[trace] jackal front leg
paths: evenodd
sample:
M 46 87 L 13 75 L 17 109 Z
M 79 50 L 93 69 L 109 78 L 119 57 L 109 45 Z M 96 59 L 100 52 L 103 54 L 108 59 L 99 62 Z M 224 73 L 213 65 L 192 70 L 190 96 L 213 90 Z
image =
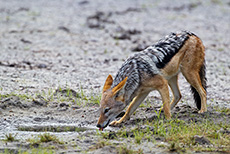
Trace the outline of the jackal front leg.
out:
M 158 90 L 162 98 L 163 106 L 163 110 L 165 115 L 167 119 L 170 119 L 171 118 L 170 105 L 169 92 L 167 84 L 163 85 L 165 86 L 161 86 L 163 87 L 159 89 Z
M 114 121 L 109 124 L 112 126 L 117 126 L 123 122 L 129 119 L 129 118 L 132 114 L 142 102 L 147 96 L 149 93 L 150 92 L 145 92 L 147 93 L 142 93 L 138 95 L 133 99 L 128 108 L 124 116 L 118 121 Z

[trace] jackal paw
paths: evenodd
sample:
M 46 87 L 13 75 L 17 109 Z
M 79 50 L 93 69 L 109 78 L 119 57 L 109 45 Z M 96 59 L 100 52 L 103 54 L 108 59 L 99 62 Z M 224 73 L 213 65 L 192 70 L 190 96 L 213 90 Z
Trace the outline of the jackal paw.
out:
M 167 118 L 165 119 L 170 120 L 171 118 L 171 114 L 168 114 L 164 116 Z
M 203 113 L 207 111 L 207 109 L 202 109 L 197 112 L 199 113 Z
M 110 124 L 110 126 L 118 126 L 122 123 L 119 121 L 112 121 Z

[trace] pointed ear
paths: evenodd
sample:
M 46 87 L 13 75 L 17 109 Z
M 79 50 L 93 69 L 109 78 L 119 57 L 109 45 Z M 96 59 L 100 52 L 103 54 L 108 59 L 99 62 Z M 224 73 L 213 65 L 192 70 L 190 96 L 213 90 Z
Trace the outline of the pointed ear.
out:
M 118 91 L 120 91 L 122 89 L 126 82 L 128 78 L 127 76 L 123 81 L 120 82 L 117 86 L 112 89 L 112 92 L 114 96 Z
M 113 82 L 113 79 L 111 75 L 109 75 L 106 80 L 103 88 L 103 92 L 104 92 L 110 88 Z

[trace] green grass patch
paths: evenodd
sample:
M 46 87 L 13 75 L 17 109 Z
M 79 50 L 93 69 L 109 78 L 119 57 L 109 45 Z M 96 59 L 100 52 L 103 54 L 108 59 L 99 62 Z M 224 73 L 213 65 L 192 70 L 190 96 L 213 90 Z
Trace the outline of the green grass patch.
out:
M 123 138 L 128 139 L 133 141 L 137 144 L 141 144 L 143 141 L 154 142 L 156 137 L 160 137 L 162 141 L 169 143 L 170 146 L 164 147 L 171 151 L 183 152 L 188 151 L 211 152 L 229 152 L 230 146 L 230 125 L 226 122 L 215 123 L 210 119 L 205 119 L 201 122 L 187 121 L 176 119 L 168 120 L 158 117 L 157 119 L 151 122 L 147 121 L 148 122 L 142 122 L 143 124 L 141 127 L 139 126 L 132 129 L 122 128 L 116 132 L 106 132 L 101 134 L 104 139 L 116 139 L 118 140 Z
M 59 144 L 64 144 L 63 142 L 58 139 L 55 135 L 52 135 L 48 133 L 45 133 L 40 135 L 39 134 L 38 138 L 28 139 L 27 141 L 31 143 L 33 145 L 40 145 L 42 143 L 53 142 Z
M 130 146 L 129 149 L 126 145 L 122 145 L 124 146 L 119 146 L 121 147 L 117 148 L 118 154 L 143 154 L 143 150 L 142 149 L 136 150 L 132 150 Z
M 20 91 L 16 92 L 12 92 L 8 94 L 0 94 L 0 101 L 4 103 L 12 99 L 14 100 L 18 100 L 22 102 L 35 102 L 36 104 L 43 105 L 48 105 L 49 103 L 56 102 L 60 103 L 63 102 L 68 102 L 69 105 L 76 105 L 82 107 L 88 106 L 99 105 L 100 103 L 101 98 L 101 94 L 93 94 L 93 93 L 88 96 L 85 92 L 81 86 L 79 89 L 79 91 L 76 91 L 72 89 L 67 86 L 67 88 L 58 87 L 57 89 L 50 88 L 45 90 L 42 90 L 38 92 L 31 94 L 33 93 L 27 93 L 23 94 L 22 95 Z
M 93 151 L 94 150 L 102 148 L 106 146 L 111 145 L 111 143 L 110 143 L 106 140 L 99 140 L 96 144 L 90 147 L 89 150 Z
M 14 135 L 11 133 L 7 134 L 5 134 L 5 139 L 2 140 L 8 142 L 19 141 L 17 140 L 16 139 L 17 134 Z
M 9 98 L 14 96 L 19 98 L 23 100 L 31 100 L 34 98 L 29 94 L 19 94 L 12 92 L 13 93 L 5 94 L 0 94 L 0 100 L 5 100 L 3 99 Z
M 216 106 L 216 107 L 213 108 L 218 112 L 225 113 L 223 114 L 230 115 L 230 108 L 224 108 Z
M 165 141 L 171 144 L 172 145 L 168 148 L 171 150 L 176 148 L 176 150 L 181 150 L 181 149 L 185 150 L 206 151 L 216 151 L 217 148 L 220 151 L 226 152 L 226 151 L 230 146 L 230 134 L 226 133 L 229 129 L 229 125 L 226 123 L 219 123 L 217 124 L 212 121 L 209 119 L 205 119 L 201 122 L 196 123 L 191 121 L 192 122 L 186 122 L 182 120 L 177 119 L 173 119 L 169 121 L 165 120 L 161 119 L 163 120 L 158 120 L 151 122 L 153 123 L 147 123 L 155 129 L 154 132 L 155 136 L 159 136 L 164 137 Z

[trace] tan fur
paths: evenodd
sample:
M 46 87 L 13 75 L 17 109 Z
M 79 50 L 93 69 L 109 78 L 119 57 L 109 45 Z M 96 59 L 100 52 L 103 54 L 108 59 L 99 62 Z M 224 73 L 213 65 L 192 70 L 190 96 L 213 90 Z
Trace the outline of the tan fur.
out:
M 112 89 L 113 94 L 115 94 L 122 89 L 126 82 L 128 78 L 127 76 L 123 81 L 120 82 L 117 86 Z
M 201 81 L 199 74 L 199 71 L 203 64 L 205 54 L 204 53 L 204 47 L 200 39 L 192 34 L 189 38 L 178 52 L 163 69 L 160 69 L 160 73 L 150 78 L 149 76 L 142 72 L 142 77 L 144 81 L 142 81 L 141 85 L 137 92 L 136 96 L 129 105 L 129 106 L 124 116 L 118 121 L 113 121 L 110 125 L 117 125 L 126 120 L 127 120 L 149 93 L 149 92 L 153 90 L 157 90 L 160 94 L 162 98 L 164 112 L 167 119 L 171 119 L 170 107 L 173 108 L 177 104 L 181 97 L 181 95 L 178 86 L 178 72 L 182 72 L 188 82 L 196 89 L 199 94 L 201 98 L 201 110 L 198 112 L 201 113 L 207 111 L 206 102 L 206 92 L 202 86 Z M 102 99 L 102 103 L 101 101 L 102 106 L 107 106 L 109 102 L 108 99 L 114 95 L 112 94 L 118 91 L 123 87 L 125 82 L 126 82 L 127 78 L 124 80 L 108 94 L 104 93 Z M 170 100 L 169 93 L 168 85 L 169 85 L 173 93 L 174 98 L 172 100 L 170 104 Z M 98 124 L 104 121 L 103 113 L 99 119 Z M 116 99 L 124 102 L 125 98 L 121 97 L 121 96 Z M 114 103 L 114 101 L 111 102 Z
M 178 71 L 180 70 L 185 77 L 188 82 L 197 90 L 200 95 L 201 99 L 201 109 L 198 113 L 202 113 L 207 111 L 206 102 L 206 93 L 203 87 L 202 86 L 201 81 L 199 75 L 199 71 L 201 67 L 203 64 L 204 57 L 205 55 L 204 51 L 204 47 L 201 41 L 198 37 L 194 36 L 190 36 L 190 38 L 189 38 L 181 49 L 161 71 L 163 75 L 166 79 L 171 78 L 171 77 L 177 75 Z M 173 104 L 174 100 L 170 103 Z M 181 97 L 180 94 L 179 92 L 179 97 Z
M 199 75 L 199 71 L 203 63 L 204 58 L 205 54 L 204 51 L 204 47 L 200 39 L 194 36 L 193 36 L 189 38 L 189 43 L 192 44 L 191 46 L 187 45 L 188 47 L 186 48 L 188 48 L 186 53 L 181 64 L 182 65 L 181 70 L 182 73 L 190 84 L 195 88 L 200 95 L 201 99 L 201 110 L 198 112 L 201 113 L 205 112 L 207 111 L 206 102 L 206 92 L 202 86 L 202 84 Z
M 104 92 L 110 88 L 113 82 L 113 79 L 111 75 L 109 75 L 106 80 L 103 88 L 103 92 Z

